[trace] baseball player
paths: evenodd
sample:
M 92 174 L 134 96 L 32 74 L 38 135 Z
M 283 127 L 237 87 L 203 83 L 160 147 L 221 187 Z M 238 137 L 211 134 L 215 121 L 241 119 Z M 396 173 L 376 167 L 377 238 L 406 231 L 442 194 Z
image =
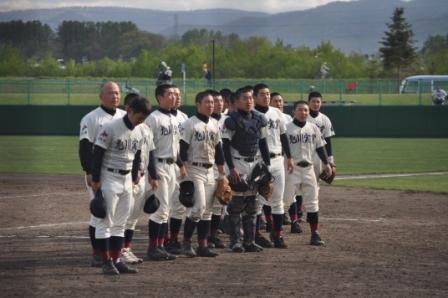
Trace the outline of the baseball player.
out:
M 218 255 L 208 247 L 207 239 L 210 229 L 210 224 L 214 199 L 214 192 L 216 188 L 216 183 L 213 165 L 217 164 L 219 175 L 219 179 L 225 179 L 224 166 L 224 157 L 222 149 L 220 133 L 218 123 L 211 115 L 214 109 L 214 100 L 212 95 L 208 91 L 198 93 L 196 97 L 197 114 L 186 121 L 183 125 L 182 137 L 180 143 L 180 157 L 187 169 L 187 176 L 194 182 L 194 206 L 188 209 L 184 227 L 184 237 L 183 246 L 184 252 L 187 257 L 201 256 L 202 257 L 214 257 Z M 191 240 L 193 234 L 197 225 L 198 241 L 199 245 L 196 252 L 193 250 Z
M 307 220 L 310 225 L 311 233 L 311 237 L 310 244 L 318 246 L 324 244 L 318 232 L 318 213 L 319 209 L 318 198 L 318 188 L 316 176 L 314 172 L 313 161 L 316 152 L 324 166 L 326 174 L 330 175 L 332 171 L 324 146 L 325 142 L 319 129 L 316 125 L 307 121 L 309 114 L 308 102 L 302 101 L 294 102 L 293 110 L 294 120 L 286 125 L 286 132 L 290 146 L 291 152 L 294 162 L 293 166 L 288 165 L 288 174 L 286 178 L 284 196 L 286 200 L 289 200 L 289 204 L 293 202 L 296 191 L 302 193 L 304 205 L 307 212 Z
M 132 252 L 131 247 L 136 225 L 141 214 L 145 203 L 145 199 L 149 196 L 149 193 L 152 188 L 147 181 L 148 173 L 152 173 L 156 172 L 154 160 L 150 161 L 150 156 L 153 156 L 153 150 L 155 150 L 152 133 L 148 126 L 145 124 L 135 126 L 135 130 L 139 131 L 143 140 L 141 150 L 141 164 L 139 171 L 138 183 L 134 185 L 132 190 L 133 194 L 133 199 L 130 210 L 130 214 L 127 220 L 125 228 L 124 247 L 122 250 L 121 255 L 122 260 L 129 264 L 136 264 L 144 261 L 140 258 L 139 258 Z M 140 97 L 134 93 L 130 93 L 125 96 L 124 103 L 127 112 L 133 99 Z M 148 167 L 151 169 L 147 171 Z
M 91 188 L 92 182 L 91 164 L 93 151 L 93 146 L 97 134 L 104 124 L 114 119 L 122 118 L 126 112 L 117 108 L 120 101 L 120 90 L 118 84 L 109 80 L 101 86 L 99 97 L 101 102 L 100 106 L 83 117 L 80 123 L 80 131 L 79 156 L 82 168 L 85 173 L 85 179 L 87 188 L 90 198 L 94 198 L 94 194 Z M 89 226 L 89 236 L 93 252 L 93 257 L 91 263 L 91 267 L 101 267 L 103 263 L 99 249 L 96 244 L 95 235 L 95 230 L 97 218 L 92 215 L 91 214 Z
M 263 251 L 261 247 L 255 243 L 255 221 L 257 210 L 256 190 L 249 189 L 245 187 L 241 188 L 239 186 L 245 181 L 259 161 L 257 156 L 258 150 L 260 150 L 263 161 L 270 168 L 270 159 L 269 150 L 266 139 L 266 133 L 267 120 L 265 116 L 254 109 L 252 89 L 248 87 L 242 87 L 236 91 L 236 95 L 234 103 L 235 112 L 230 113 L 224 123 L 223 142 L 223 148 L 226 162 L 230 171 L 229 178 L 233 192 L 233 198 L 227 208 L 230 219 L 231 241 L 231 248 L 233 252 L 258 252 Z M 243 244 L 241 243 L 240 234 L 241 222 L 243 226 L 244 236 Z
M 214 201 L 212 216 L 211 218 L 210 235 L 208 239 L 208 244 L 210 248 L 226 248 L 223 242 L 218 236 L 218 230 L 220 226 L 225 207 L 216 199 Z M 223 95 L 215 91 L 211 91 L 214 101 L 214 110 L 211 116 L 218 121 L 218 125 L 221 133 L 222 134 L 224 126 L 224 122 L 227 117 L 227 115 L 223 113 L 224 107 L 224 102 Z M 215 164 L 214 168 L 215 172 L 215 178 L 218 179 L 219 175 L 217 166 Z M 228 173 L 228 169 L 225 168 L 226 175 Z M 222 90 L 228 90 L 227 88 Z
M 273 92 L 272 94 L 271 92 L 271 98 L 270 105 L 277 108 L 282 112 L 285 119 L 285 123 L 291 122 L 293 119 L 290 114 L 284 113 L 284 100 L 281 94 L 277 92 Z
M 272 223 L 273 227 L 271 234 L 271 238 L 274 243 L 274 247 L 279 248 L 287 248 L 282 235 L 283 227 L 282 229 L 284 209 L 283 194 L 285 182 L 285 172 L 283 151 L 287 157 L 287 163 L 292 166 L 293 162 L 291 158 L 291 154 L 288 141 L 286 134 L 286 128 L 283 113 L 278 109 L 270 106 L 270 94 L 269 87 L 265 84 L 261 83 L 254 86 L 255 105 L 255 109 L 264 114 L 267 120 L 267 133 L 266 140 L 270 151 L 271 167 L 270 171 L 274 178 L 272 198 L 270 202 L 262 202 L 262 198 L 258 198 L 260 202 L 257 217 L 257 222 L 259 222 L 261 217 L 261 213 L 263 205 L 268 205 L 272 210 L 272 217 L 267 216 L 265 221 Z M 263 237 L 260 232 L 258 223 L 255 238 L 256 243 L 263 247 L 272 247 L 270 241 Z
M 285 123 L 288 123 L 292 121 L 292 118 L 290 114 L 284 113 L 284 102 L 283 98 L 281 94 L 277 92 L 271 93 L 271 98 L 270 105 L 277 108 L 282 112 L 284 117 Z M 291 229 L 293 230 L 300 227 L 296 221 L 290 219 L 288 212 L 292 210 L 292 206 L 296 208 L 296 203 L 292 203 L 291 208 L 285 205 L 285 209 L 284 218 L 283 225 L 291 224 Z M 269 233 L 272 229 L 272 223 L 268 222 L 272 215 L 271 207 L 267 205 L 264 205 L 263 208 L 264 213 L 267 220 L 266 229 Z M 295 210 L 293 214 L 298 214 Z
M 166 234 L 165 248 L 168 252 L 172 254 L 179 254 L 183 253 L 181 244 L 178 240 L 178 235 L 181 228 L 183 218 L 185 217 L 186 212 L 186 208 L 180 202 L 178 198 L 179 196 L 179 184 L 177 178 L 175 185 L 175 190 L 173 196 L 171 200 L 170 212 L 169 227 L 169 239 Z M 178 122 L 178 128 L 181 132 L 183 122 L 189 118 L 186 114 L 179 110 L 182 102 L 181 91 L 177 86 L 173 85 L 172 84 L 175 96 L 175 101 L 174 108 L 171 109 L 171 113 L 175 116 Z M 176 176 L 179 177 L 179 168 L 176 167 Z
M 172 260 L 176 258 L 173 254 L 167 252 L 164 246 L 166 230 L 168 227 L 168 220 L 170 209 L 174 196 L 177 178 L 176 166 L 179 166 L 179 174 L 181 178 L 186 175 L 185 168 L 178 157 L 179 149 L 179 123 L 177 119 L 171 112 L 174 106 L 176 98 L 175 92 L 171 85 L 162 84 L 156 88 L 155 92 L 156 98 L 159 104 L 159 109 L 153 112 L 145 121 L 152 131 L 155 146 L 154 155 L 157 173 L 159 177 L 157 177 L 158 186 L 154 194 L 160 200 L 160 205 L 156 212 L 150 215 L 148 224 L 149 234 L 149 247 L 147 253 L 148 259 L 153 260 Z
M 101 252 L 103 261 L 103 274 L 116 275 L 122 273 L 137 273 L 137 269 L 129 267 L 125 262 L 121 261 L 120 257 L 124 242 L 124 233 L 126 221 L 129 215 L 132 198 L 132 182 L 137 183 L 140 163 L 141 145 L 143 141 L 141 133 L 134 128 L 143 122 L 150 112 L 149 102 L 144 98 L 135 98 L 130 104 L 128 112 L 123 118 L 113 120 L 105 124 L 97 135 L 94 147 L 92 162 L 92 188 L 93 192 L 102 191 L 106 205 L 106 218 L 97 220 L 95 237 Z
M 330 164 L 335 165 L 334 159 L 332 151 L 332 146 L 331 139 L 335 134 L 332 124 L 329 118 L 324 114 L 320 112 L 321 107 L 322 103 L 322 94 L 316 91 L 311 91 L 308 96 L 309 114 L 307 121 L 314 124 L 319 128 L 322 135 L 326 142 L 325 147 Z M 299 225 L 302 215 L 303 211 L 302 202 L 303 200 L 300 192 L 296 197 L 296 209 L 294 209 L 294 202 L 290 211 L 290 213 L 292 218 L 295 211 L 297 214 L 296 229 L 301 232 L 301 229 Z M 317 181 L 319 181 L 319 176 L 322 171 L 322 165 L 321 161 L 315 153 L 313 160 L 314 171 L 315 171 Z M 292 225 L 291 232 L 296 231 Z M 318 189 L 319 191 L 319 184 Z

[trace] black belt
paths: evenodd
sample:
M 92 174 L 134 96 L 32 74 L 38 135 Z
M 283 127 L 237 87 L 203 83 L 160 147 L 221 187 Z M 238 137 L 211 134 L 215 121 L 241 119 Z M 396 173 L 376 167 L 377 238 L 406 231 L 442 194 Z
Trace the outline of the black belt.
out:
M 119 169 L 107 168 L 107 171 L 120 174 L 121 175 L 126 175 L 130 173 L 132 171 L 128 170 L 123 170 Z
M 300 167 L 303 167 L 304 168 L 309 166 L 312 165 L 312 164 L 306 161 L 301 161 L 296 164 L 296 165 Z
M 194 166 L 197 166 L 202 167 L 208 169 L 212 167 L 213 165 L 214 164 L 204 163 L 192 162 L 193 167 Z
M 164 162 L 168 164 L 172 164 L 176 161 L 172 158 L 158 158 L 156 159 L 160 162 Z
M 246 162 L 253 162 L 257 159 L 254 157 L 234 157 L 234 159 L 238 160 L 242 160 Z
M 270 158 L 273 158 L 284 155 L 281 153 L 270 153 Z

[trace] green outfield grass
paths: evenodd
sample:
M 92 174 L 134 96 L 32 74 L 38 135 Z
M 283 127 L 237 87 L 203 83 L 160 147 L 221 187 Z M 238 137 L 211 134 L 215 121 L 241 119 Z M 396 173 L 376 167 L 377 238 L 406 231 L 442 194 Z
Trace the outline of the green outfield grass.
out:
M 419 173 L 439 171 L 448 171 L 448 139 L 395 139 L 373 138 L 333 138 L 334 153 L 336 160 L 338 174 L 407 173 Z M 78 138 L 74 136 L 63 137 L 59 136 L 0 136 L 0 172 L 32 173 L 73 174 L 82 174 L 79 163 L 78 154 Z M 448 192 L 448 176 L 420 176 L 419 177 L 355 180 L 340 180 L 333 183 L 337 186 L 348 186 L 417 191 Z
M 389 178 L 362 179 L 350 180 L 338 180 L 333 182 L 333 185 L 338 186 L 342 186 L 366 188 L 409 191 L 425 192 L 448 193 L 448 175 L 441 176 L 419 176 L 411 177 Z

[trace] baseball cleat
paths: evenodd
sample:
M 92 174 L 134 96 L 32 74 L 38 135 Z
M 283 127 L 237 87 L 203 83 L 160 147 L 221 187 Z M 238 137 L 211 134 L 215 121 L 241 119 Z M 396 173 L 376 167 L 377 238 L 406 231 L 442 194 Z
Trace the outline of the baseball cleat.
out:
M 263 251 L 263 248 L 259 246 L 254 243 L 250 243 L 252 244 L 244 245 L 244 248 L 245 252 L 259 252 Z
M 317 246 L 322 246 L 326 243 L 320 238 L 320 236 L 317 232 L 313 232 L 311 236 L 310 245 Z
M 99 255 L 93 255 L 92 259 L 91 260 L 91 267 L 98 267 L 98 268 L 102 267 L 104 262 L 103 261 L 101 256 Z
M 158 247 L 158 249 L 164 253 L 166 261 L 167 260 L 175 260 L 177 257 L 174 255 L 168 252 L 165 248 L 166 247 Z
M 156 247 L 152 247 L 148 249 L 147 253 L 147 257 L 149 260 L 156 261 L 164 261 L 166 260 L 166 256 L 165 253 L 158 248 Z
M 102 266 L 102 270 L 103 274 L 108 275 L 118 275 L 120 274 L 118 270 L 113 263 L 112 260 L 107 260 L 109 261 L 104 262 Z
M 129 248 L 123 248 L 121 252 L 121 257 L 120 257 L 125 263 L 130 264 L 138 264 L 143 262 L 143 260 L 139 258 L 136 257 Z
M 190 258 L 196 257 L 197 255 L 195 251 L 192 246 L 191 242 L 184 242 L 183 245 L 183 253 L 184 255 Z
M 274 247 L 277 248 L 286 249 L 287 247 L 286 243 L 284 242 L 284 238 L 281 236 L 273 236 L 272 239 L 273 239 Z
M 165 244 L 165 249 L 168 253 L 176 255 L 179 255 L 183 253 L 182 246 L 180 242 L 175 240 L 168 240 Z
M 291 233 L 302 233 L 302 230 L 298 220 L 292 223 L 291 224 Z
M 209 248 L 225 248 L 225 246 L 222 240 L 216 236 L 209 236 L 208 238 L 208 242 L 209 244 L 211 243 L 215 246 L 213 247 L 212 247 L 209 245 Z
M 125 262 L 121 261 L 114 264 L 116 269 L 117 269 L 119 273 L 129 274 L 133 274 L 138 273 L 138 270 L 135 268 L 129 267 Z
M 273 246 L 271 242 L 263 236 L 261 235 L 255 235 L 255 243 L 264 248 L 272 248 Z
M 238 242 L 236 243 L 231 246 L 232 252 L 240 253 L 244 252 L 244 249 L 241 243 Z
M 206 246 L 199 246 L 197 249 L 197 256 L 202 257 L 214 257 L 218 256 L 218 254 L 212 251 Z

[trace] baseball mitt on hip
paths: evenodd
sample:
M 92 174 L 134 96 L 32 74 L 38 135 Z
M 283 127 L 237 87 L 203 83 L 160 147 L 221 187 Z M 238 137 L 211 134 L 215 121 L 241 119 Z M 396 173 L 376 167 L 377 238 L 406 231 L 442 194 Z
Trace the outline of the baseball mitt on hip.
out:
M 259 185 L 258 189 L 258 193 L 266 199 L 266 201 L 270 201 L 272 197 L 273 189 L 273 182 L 271 181 L 269 181 Z
M 319 176 L 319 178 L 329 184 L 331 184 L 333 181 L 336 175 L 336 165 L 334 163 L 330 163 L 331 169 L 332 169 L 331 174 L 332 175 L 327 175 L 324 170 Z
M 232 199 L 232 192 L 228 179 L 224 177 L 223 179 L 219 179 L 217 183 L 217 186 L 214 195 L 222 205 L 228 205 L 229 203 Z

